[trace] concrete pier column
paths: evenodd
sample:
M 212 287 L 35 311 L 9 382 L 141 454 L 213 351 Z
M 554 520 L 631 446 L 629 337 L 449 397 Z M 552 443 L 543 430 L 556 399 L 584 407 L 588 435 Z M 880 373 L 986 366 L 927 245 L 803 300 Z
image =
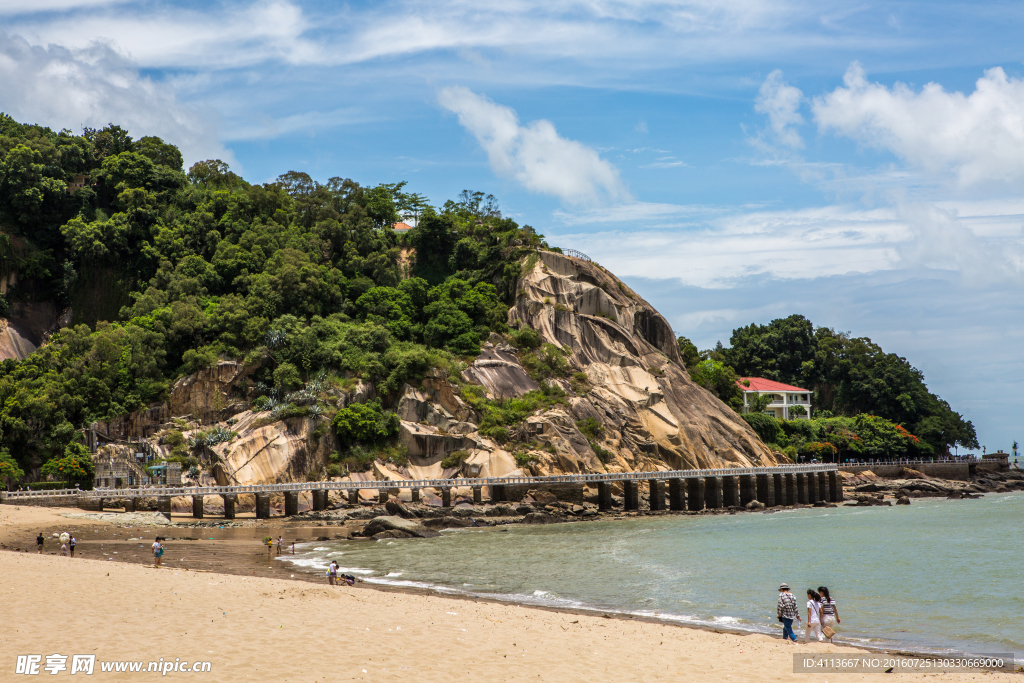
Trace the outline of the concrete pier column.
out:
M 442 497 L 442 507 L 451 507 L 451 487 L 444 487 L 441 489 Z
M 831 494 L 827 472 L 817 472 L 818 486 L 818 490 L 819 500 L 826 502 L 831 502 Z
M 505 485 L 492 485 L 490 488 L 491 498 L 491 502 L 494 503 L 507 502 L 507 489 Z
M 843 501 L 844 495 L 841 483 L 841 480 L 837 471 L 831 471 L 828 473 L 830 496 L 830 502 L 838 503 Z
M 808 504 L 808 490 L 807 477 L 806 473 L 796 473 L 795 476 L 796 480 L 797 496 L 796 500 L 800 504 Z
M 192 517 L 198 519 L 202 519 L 203 517 L 204 495 L 192 495 Z
M 284 494 L 284 515 L 290 517 L 298 514 L 298 491 L 286 491 Z
M 389 498 L 388 490 L 383 488 L 378 490 L 378 501 L 380 504 L 384 504 L 388 502 Z
M 663 480 L 657 479 L 649 479 L 649 494 L 650 510 L 655 511 L 666 510 L 665 499 L 665 489 Z
M 610 482 L 602 481 L 597 482 L 598 498 L 598 504 L 599 510 L 603 511 L 612 510 L 613 505 Z
M 353 488 L 348 490 L 348 504 L 353 505 L 359 505 L 359 494 L 358 490 Z
M 775 499 L 774 482 L 770 474 L 765 473 L 756 475 L 756 479 L 757 499 L 767 507 L 774 507 L 775 503 Z
M 237 494 L 222 494 L 223 505 L 224 509 L 224 519 L 235 519 L 235 508 L 237 500 Z
M 320 491 L 315 489 L 309 491 L 310 497 L 310 507 L 311 511 L 319 511 Z
M 723 505 L 726 507 L 737 507 L 740 505 L 739 480 L 738 476 L 727 476 L 722 477 L 723 499 Z
M 689 511 L 699 511 L 704 509 L 705 505 L 705 483 L 702 477 L 687 478 L 687 506 Z
M 739 475 L 740 491 L 740 505 L 745 506 L 751 501 L 756 498 L 756 488 L 755 475 Z
M 782 506 L 786 505 L 785 487 L 783 475 L 781 474 L 773 474 L 772 477 L 775 496 L 775 505 Z
M 783 473 L 786 505 L 791 506 L 798 504 L 798 492 L 796 475 L 793 473 Z
M 329 500 L 328 497 L 328 490 L 315 489 L 311 492 L 312 502 L 312 509 L 315 511 L 322 511 L 327 509 Z
M 255 493 L 255 514 L 257 519 L 270 519 L 270 495 L 266 493 Z
M 482 504 L 482 486 L 472 486 L 473 497 L 473 501 L 475 505 Z
M 634 480 L 623 481 L 624 497 L 624 509 L 628 511 L 639 509 L 639 483 Z
M 816 473 L 806 473 L 806 482 L 808 503 L 812 504 L 820 500 L 818 489 L 818 481 Z
M 707 477 L 704 479 L 705 485 L 705 504 L 708 509 L 719 509 L 723 507 L 723 500 L 722 479 L 719 477 Z
M 138 498 L 134 497 L 129 498 L 125 499 L 125 512 L 135 512 L 138 502 Z
M 669 509 L 673 511 L 683 511 L 686 509 L 685 480 L 677 478 L 669 479 Z
M 171 519 L 171 496 L 157 496 L 157 510 L 169 520 Z M 101 512 L 102 510 L 102 498 L 99 501 Z
M 411 497 L 411 502 L 416 503 L 420 502 L 420 489 L 416 488 L 410 489 Z

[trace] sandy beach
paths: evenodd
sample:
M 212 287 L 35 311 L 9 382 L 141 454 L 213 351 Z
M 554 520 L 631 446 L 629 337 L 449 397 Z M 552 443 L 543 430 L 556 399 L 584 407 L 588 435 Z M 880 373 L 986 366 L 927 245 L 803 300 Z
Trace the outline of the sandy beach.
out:
M 573 614 L 484 601 L 354 587 L 331 587 L 287 574 L 287 569 L 273 568 L 279 578 L 249 573 L 243 564 L 269 564 L 248 546 L 246 553 L 230 552 L 228 543 L 206 543 L 237 564 L 235 574 L 171 567 L 155 569 L 143 564 L 102 559 L 95 546 L 74 559 L 52 555 L 33 552 L 0 551 L 0 570 L 6 581 L 6 618 L 1 628 L 4 646 L 0 679 L 12 680 L 18 654 L 51 655 L 95 654 L 98 661 L 210 661 L 209 673 L 167 673 L 213 681 L 450 680 L 463 677 L 500 681 L 681 681 L 773 681 L 828 680 L 829 676 L 793 672 L 793 652 L 863 655 L 854 648 L 817 644 L 796 646 L 766 636 L 726 633 L 589 614 Z M 67 526 L 100 536 L 124 532 L 98 521 L 66 519 L 58 509 L 1 506 L 0 543 L 22 543 L 38 531 Z M 948 680 L 1022 681 L 1020 674 L 977 672 L 961 674 L 842 674 L 842 681 L 943 679 Z M 153 679 L 159 673 L 102 673 L 96 663 L 95 680 Z M 768 591 L 765 600 L 772 604 L 776 594 Z

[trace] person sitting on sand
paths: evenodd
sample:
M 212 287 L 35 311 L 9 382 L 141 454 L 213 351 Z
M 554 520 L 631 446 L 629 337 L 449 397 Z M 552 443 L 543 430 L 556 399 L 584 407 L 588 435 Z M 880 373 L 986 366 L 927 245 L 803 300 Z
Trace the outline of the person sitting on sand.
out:
M 827 587 L 822 586 L 817 589 L 821 597 L 821 612 L 822 632 L 830 643 L 832 642 L 832 636 L 827 636 L 826 628 L 830 629 L 834 636 L 835 626 L 842 622 L 840 621 L 835 601 L 831 599 L 829 591 Z
M 794 618 L 799 621 L 800 617 L 795 597 L 791 594 L 788 584 L 782 583 L 779 588 L 779 596 L 777 606 L 778 619 L 783 623 L 783 639 L 789 641 L 796 642 L 797 637 L 792 628 Z
M 812 589 L 807 589 L 807 595 L 808 599 L 807 603 L 808 617 L 808 621 L 805 630 L 805 635 L 804 642 L 808 643 L 813 635 L 819 642 L 824 639 L 821 632 L 820 613 L 820 595 Z
M 352 575 L 342 575 L 342 577 L 348 586 L 353 586 L 356 580 L 356 578 Z

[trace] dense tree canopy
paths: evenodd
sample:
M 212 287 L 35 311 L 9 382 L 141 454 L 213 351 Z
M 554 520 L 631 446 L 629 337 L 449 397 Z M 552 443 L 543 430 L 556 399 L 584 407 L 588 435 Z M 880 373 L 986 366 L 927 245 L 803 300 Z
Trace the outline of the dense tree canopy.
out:
M 816 328 L 803 316 L 793 315 L 764 325 L 753 324 L 733 330 L 729 347 L 720 346 L 704 353 L 705 357 L 721 361 L 738 375 L 760 377 L 808 388 L 814 392 L 812 402 L 816 410 L 839 416 L 875 415 L 901 426 L 921 439 L 933 452 L 942 453 L 954 445 L 977 449 L 978 445 L 973 424 L 954 411 L 946 402 L 928 390 L 922 373 L 902 357 L 884 351 L 867 337 L 854 337 L 823 327 Z M 692 357 L 694 349 L 687 349 L 688 340 L 682 339 L 679 346 Z
M 365 187 L 339 176 L 321 183 L 302 172 L 290 171 L 271 183 L 250 185 L 220 160 L 199 161 L 185 173 L 178 148 L 155 137 L 134 138 L 116 124 L 77 135 L 19 123 L 0 114 L 0 271 L 17 271 L 19 284 L 0 305 L 48 300 L 74 311 L 73 325 L 58 332 L 26 361 L 0 363 L 0 446 L 9 450 L 22 469 L 36 471 L 46 462 L 63 460 L 77 430 L 92 420 L 111 418 L 164 398 L 175 377 L 206 367 L 221 357 L 264 361 L 255 379 L 270 391 L 290 392 L 322 370 L 347 372 L 376 383 L 380 392 L 395 392 L 403 382 L 456 355 L 475 355 L 491 330 L 503 331 L 518 272 L 518 255 L 546 244 L 531 228 L 502 217 L 494 198 L 467 191 L 437 211 L 401 183 Z M 411 235 L 399 237 L 390 227 L 402 217 L 419 219 Z M 84 186 L 68 192 L 77 175 Z

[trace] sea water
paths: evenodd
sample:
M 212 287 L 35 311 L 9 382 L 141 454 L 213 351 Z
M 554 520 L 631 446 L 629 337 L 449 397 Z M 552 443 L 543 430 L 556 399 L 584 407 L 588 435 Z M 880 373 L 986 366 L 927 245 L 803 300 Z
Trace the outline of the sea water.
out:
M 322 542 L 298 547 L 299 554 L 282 558 L 313 570 L 323 570 L 332 559 L 364 581 L 422 587 L 523 603 L 630 613 L 674 621 L 780 634 L 776 615 L 777 587 L 782 581 L 791 585 L 806 622 L 805 590 L 827 585 L 839 608 L 841 638 L 852 643 L 917 651 L 1024 654 L 1024 494 L 988 494 L 977 500 L 914 499 L 911 506 L 814 508 L 759 514 L 642 517 L 584 523 L 450 530 L 433 539 Z

